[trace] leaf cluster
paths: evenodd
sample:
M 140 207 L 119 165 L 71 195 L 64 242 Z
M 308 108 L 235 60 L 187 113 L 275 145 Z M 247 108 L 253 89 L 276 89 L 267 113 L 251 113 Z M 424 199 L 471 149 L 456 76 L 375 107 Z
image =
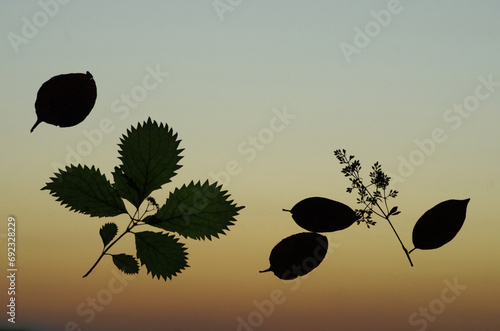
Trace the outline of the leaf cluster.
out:
M 109 255 L 117 268 L 128 274 L 136 274 L 139 270 L 139 261 L 153 277 L 166 279 L 175 276 L 187 267 L 187 249 L 176 235 L 194 239 L 211 239 L 225 233 L 235 221 L 235 217 L 244 206 L 238 206 L 230 199 L 230 195 L 216 183 L 211 184 L 207 181 L 203 183 L 193 181 L 171 192 L 165 203 L 161 207 L 150 194 L 170 181 L 180 167 L 179 163 L 183 149 L 179 148 L 180 140 L 170 127 L 149 119 L 145 122 L 129 129 L 120 139 L 119 150 L 121 164 L 115 167 L 112 175 L 114 182 L 110 182 L 97 168 L 78 165 L 67 166 L 64 170 L 59 170 L 41 190 L 47 190 L 64 206 L 71 210 L 95 217 L 109 217 L 125 214 L 129 215 L 130 221 L 123 233 L 118 236 L 118 226 L 112 222 L 104 223 L 99 232 L 103 245 L 101 255 L 84 277 L 90 273 L 104 256 Z M 135 236 L 136 255 L 122 253 L 116 254 L 109 253 L 110 248 L 127 233 Z M 149 226 L 160 230 L 160 232 L 136 230 L 145 226 Z M 134 211 L 130 213 L 126 208 L 124 199 L 132 204 Z
M 361 167 L 360 161 L 355 159 L 353 155 L 347 156 L 345 149 L 339 149 L 334 151 L 335 156 L 339 160 L 340 164 L 344 166 L 341 171 L 350 180 L 351 184 L 346 191 L 351 194 L 356 189 L 358 193 L 357 203 L 363 205 L 363 207 L 355 210 L 358 216 L 358 223 L 365 222 L 368 228 L 376 224 L 372 217 L 372 213 L 384 218 L 390 215 L 398 215 L 397 206 L 389 210 L 388 203 L 388 198 L 395 198 L 399 192 L 395 190 L 387 190 L 391 178 L 384 173 L 380 164 L 377 162 L 373 165 L 369 174 L 370 184 L 365 185 L 360 175 Z
M 436 249 L 447 243 L 453 239 L 461 228 L 466 216 L 466 210 L 469 199 L 463 200 L 448 200 L 440 203 L 423 214 L 417 222 L 413 230 L 413 238 L 414 248 L 408 251 L 402 241 L 391 222 L 390 217 L 400 214 L 397 205 L 389 209 L 388 203 L 388 199 L 397 197 L 398 191 L 390 189 L 387 193 L 387 189 L 391 178 L 384 173 L 380 164 L 377 161 L 372 167 L 369 175 L 371 184 L 365 185 L 360 175 L 361 166 L 359 161 L 354 159 L 352 155 L 348 156 L 345 149 L 338 149 L 333 152 L 341 164 L 345 166 L 340 171 L 351 180 L 351 186 L 347 188 L 347 192 L 351 193 L 355 188 L 358 192 L 359 196 L 357 199 L 358 204 L 363 204 L 364 208 L 355 210 L 359 217 L 358 224 L 365 221 L 368 227 L 376 223 L 372 220 L 372 213 L 388 221 L 411 265 L 414 266 L 409 254 L 416 249 Z

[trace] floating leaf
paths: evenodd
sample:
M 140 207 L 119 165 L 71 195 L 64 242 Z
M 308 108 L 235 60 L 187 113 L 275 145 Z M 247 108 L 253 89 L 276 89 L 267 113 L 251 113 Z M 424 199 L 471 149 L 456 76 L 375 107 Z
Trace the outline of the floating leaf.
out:
M 151 192 L 159 188 L 163 185 L 171 181 L 177 170 L 181 167 L 178 163 L 182 157 L 180 155 L 183 149 L 178 149 L 180 140 L 177 140 L 177 134 L 165 124 L 161 123 L 160 125 L 148 118 L 148 121 L 138 125 L 137 128 L 132 127 L 121 139 L 119 153 L 122 164 L 113 174 L 115 181 L 115 186 L 122 196 L 138 208 L 143 201 L 148 197 Z
M 237 206 L 229 198 L 227 191 L 223 191 L 221 186 L 217 186 L 217 183 L 209 184 L 207 180 L 204 184 L 196 183 L 191 182 L 188 186 L 184 185 L 180 188 L 176 188 L 169 196 L 166 202 L 155 215 L 150 216 L 144 219 L 144 222 L 159 228 L 169 231 L 174 231 L 185 237 L 189 237 L 195 239 L 203 239 L 207 238 L 211 241 L 211 236 L 218 238 L 218 234 L 225 234 L 224 230 L 228 230 L 228 226 L 233 225 L 236 220 L 234 218 L 243 207 Z
M 114 263 L 117 267 L 119 269 L 126 274 L 137 274 L 139 271 L 139 266 L 137 261 L 133 256 L 125 254 L 118 254 L 116 255 L 112 255 L 112 258 Z
M 68 207 L 72 210 L 93 216 L 104 217 L 115 216 L 127 212 L 126 208 L 123 201 L 117 192 L 106 178 L 100 171 L 93 166 L 90 168 L 80 165 L 76 166 L 72 165 L 54 175 L 56 176 L 49 179 L 53 180 L 45 185 L 41 190 L 49 190 L 51 195 L 57 197 L 56 201 L 61 201 L 61 204 Z
M 319 232 L 330 232 L 345 229 L 354 223 L 357 219 L 356 213 L 351 208 L 344 204 L 330 199 L 319 197 L 310 197 L 299 202 L 290 210 L 284 210 L 292 213 L 292 217 L 297 224 L 308 231 Z
M 42 122 L 62 127 L 70 127 L 78 124 L 86 118 L 92 109 L 95 103 L 97 95 L 96 85 L 92 75 L 88 71 L 85 73 L 78 73 L 64 74 L 52 77 L 41 86 L 37 94 L 35 105 L 37 120 L 29 132 L 31 132 Z
M 114 223 L 105 223 L 99 232 L 103 242 L 104 246 L 104 247 L 110 243 L 116 235 L 118 231 L 118 226 Z
M 467 206 L 470 199 L 463 200 L 448 200 L 438 204 L 423 214 L 414 226 L 412 238 L 415 248 L 427 250 L 438 248 L 452 240 L 460 230 L 465 220 Z
M 271 271 L 279 278 L 285 280 L 290 280 L 305 275 L 317 267 L 323 260 L 326 255 L 328 247 L 328 240 L 325 236 L 315 233 L 299 233 L 288 237 L 279 242 L 272 250 L 269 259 L 270 263 L 270 267 L 266 270 L 260 272 L 266 272 Z
M 183 244 L 179 242 L 177 238 L 172 235 L 148 231 L 135 233 L 136 242 L 137 256 L 140 260 L 142 265 L 146 265 L 149 274 L 150 272 L 153 278 L 158 277 L 162 277 L 165 281 L 167 277 L 170 279 L 175 276 L 188 266 L 186 249 Z

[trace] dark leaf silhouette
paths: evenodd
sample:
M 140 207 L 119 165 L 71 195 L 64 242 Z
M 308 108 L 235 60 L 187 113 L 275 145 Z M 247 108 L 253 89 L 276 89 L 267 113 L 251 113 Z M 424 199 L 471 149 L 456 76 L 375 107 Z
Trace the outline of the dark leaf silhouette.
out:
M 159 228 L 169 231 L 174 231 L 185 237 L 189 237 L 195 239 L 207 239 L 211 240 L 212 236 L 218 238 L 219 234 L 224 234 L 228 230 L 228 226 L 234 225 L 235 217 L 243 207 L 238 207 L 230 198 L 228 193 L 215 183 L 211 184 L 207 181 L 204 184 L 192 182 L 174 190 L 169 196 L 165 204 L 161 207 L 157 213 L 144 219 L 144 222 Z
M 426 250 L 438 248 L 452 240 L 460 230 L 465 220 L 467 206 L 470 199 L 463 200 L 448 200 L 438 204 L 423 214 L 414 226 L 412 238 L 415 248 Z
M 99 232 L 103 242 L 104 246 L 104 247 L 110 243 L 116 235 L 118 231 L 118 226 L 114 223 L 105 223 Z
M 92 216 L 103 217 L 110 217 L 128 212 L 119 194 L 101 172 L 93 166 L 91 167 L 76 165 L 67 166 L 65 170 L 61 170 L 52 177 L 50 182 L 45 185 L 41 190 L 49 190 L 51 194 L 57 198 L 57 201 L 73 210 Z
M 35 106 L 37 117 L 37 121 L 29 132 L 31 132 L 42 122 L 62 127 L 70 127 L 78 124 L 86 118 L 94 106 L 97 95 L 96 85 L 92 75 L 88 71 L 85 73 L 74 73 L 58 75 L 53 77 L 43 84 L 38 91 Z
M 139 265 L 137 261 L 133 256 L 126 254 L 115 254 L 117 255 L 112 255 L 113 262 L 117 267 L 119 269 L 126 274 L 137 274 L 139 271 Z
M 142 265 L 146 265 L 149 274 L 150 272 L 153 278 L 158 277 L 158 280 L 161 276 L 165 281 L 168 277 L 170 279 L 175 276 L 183 270 L 188 267 L 186 249 L 183 243 L 181 243 L 172 235 L 162 233 L 147 231 L 135 233 L 135 239 L 137 252 L 137 256 L 140 260 Z
M 266 272 L 271 271 L 279 278 L 285 280 L 290 280 L 305 275 L 317 267 L 323 260 L 326 255 L 328 247 L 328 239 L 324 236 L 320 234 L 307 232 L 309 233 L 299 233 L 288 237 L 279 242 L 272 250 L 269 259 L 270 263 L 270 267 L 266 270 L 259 272 Z
M 356 213 L 351 208 L 344 204 L 330 199 L 319 197 L 310 197 L 299 202 L 290 210 L 284 210 L 292 213 L 292 217 L 297 224 L 308 231 L 319 232 L 329 232 L 341 230 L 346 228 L 353 224 L 357 219 Z
M 176 171 L 180 168 L 179 162 L 182 157 L 180 154 L 183 150 L 179 146 L 181 140 L 177 139 L 178 135 L 170 128 L 165 124 L 156 122 L 148 118 L 147 122 L 138 125 L 137 128 L 132 127 L 120 140 L 119 148 L 119 157 L 122 162 L 122 166 L 116 167 L 113 175 L 115 182 L 115 188 L 119 191 L 120 195 L 132 203 L 135 207 L 139 207 L 142 202 L 148 197 L 151 192 L 170 182 L 172 177 L 176 175 Z
M 191 183 L 173 191 L 162 208 L 149 193 L 169 182 L 179 168 L 180 154 L 183 149 L 179 148 L 180 141 L 177 136 L 167 124 L 159 123 L 148 118 L 148 120 L 133 127 L 121 138 L 119 146 L 121 165 L 114 167 L 113 184 L 94 166 L 68 166 L 63 170 L 59 170 L 41 190 L 47 190 L 63 205 L 75 211 L 87 214 L 91 216 L 106 217 L 127 214 L 131 221 L 124 231 L 117 238 L 118 226 L 114 223 L 104 224 L 99 231 L 104 247 L 96 261 L 83 277 L 87 277 L 105 256 L 111 256 L 115 265 L 125 273 L 138 273 L 139 264 L 144 265 L 154 278 L 170 279 L 188 267 L 186 247 L 173 235 L 167 233 L 146 231 L 140 232 L 132 231 L 138 227 L 151 225 L 166 231 L 197 239 L 212 238 L 229 231 L 229 226 L 234 225 L 235 217 L 244 206 L 238 206 L 230 198 L 230 194 L 217 183 Z M 123 237 L 128 234 L 135 235 L 136 257 L 125 254 L 110 254 L 109 250 Z M 124 203 L 124 198 L 132 203 L 136 209 L 134 213 L 129 213 Z M 147 205 L 139 210 L 145 201 Z

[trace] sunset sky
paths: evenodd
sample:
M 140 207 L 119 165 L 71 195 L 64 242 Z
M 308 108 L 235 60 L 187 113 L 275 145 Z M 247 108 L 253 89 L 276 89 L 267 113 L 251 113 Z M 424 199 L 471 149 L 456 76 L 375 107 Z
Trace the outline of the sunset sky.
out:
M 16 218 L 16 325 L 7 322 L 7 278 L 0 281 L 3 307 L 0 330 L 143 330 L 230 331 L 268 330 L 417 331 L 494 331 L 500 324 L 499 194 L 500 182 L 500 26 L 498 1 L 344 1 L 253 1 L 231 0 L 197 1 L 3 1 L 0 12 L 1 138 L 0 190 L 2 266 L 7 269 L 7 219 Z M 117 143 L 126 130 L 150 118 L 169 125 L 178 135 L 183 157 L 177 177 L 152 195 L 162 204 L 171 191 L 193 180 L 220 182 L 239 206 L 245 206 L 226 235 L 208 242 L 181 238 L 188 248 L 190 267 L 169 281 L 152 279 L 143 265 L 138 276 L 123 276 L 107 257 L 86 278 L 82 278 L 102 251 L 99 229 L 107 221 L 117 222 L 121 233 L 127 226 L 129 217 L 93 218 L 63 208 L 49 192 L 40 190 L 57 169 L 73 164 L 95 165 L 111 180 L 111 170 L 119 164 Z M 326 197 L 356 208 L 356 194 L 345 193 L 349 183 L 332 151 L 342 148 L 360 160 L 365 179 L 376 160 L 389 175 L 400 195 L 392 201 L 402 213 L 392 221 L 407 249 L 412 249 L 412 227 L 423 213 L 443 200 L 470 198 L 465 223 L 455 239 L 439 249 L 411 252 L 415 267 L 411 267 L 388 223 L 379 218 L 373 228 L 355 224 L 342 232 L 325 233 L 330 242 L 326 259 L 310 274 L 293 281 L 282 281 L 270 273 L 257 272 L 268 268 L 271 249 L 284 238 L 303 231 L 283 209 L 289 209 L 305 197 Z M 97 101 L 90 115 L 76 127 L 60 128 L 44 123 L 29 132 L 36 119 L 34 104 L 39 87 L 54 75 L 90 71 L 97 83 Z M 124 237 L 111 252 L 135 254 L 133 237 Z

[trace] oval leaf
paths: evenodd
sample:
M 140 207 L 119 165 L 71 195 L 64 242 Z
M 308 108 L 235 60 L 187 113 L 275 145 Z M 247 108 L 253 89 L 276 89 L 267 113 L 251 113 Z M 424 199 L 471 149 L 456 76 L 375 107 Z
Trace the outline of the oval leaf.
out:
M 117 225 L 114 223 L 107 223 L 103 225 L 104 226 L 100 229 L 99 233 L 102 239 L 104 246 L 104 247 L 110 243 L 116 235 L 118 231 Z
M 348 206 L 342 203 L 330 199 L 319 197 L 310 197 L 298 202 L 290 211 L 295 222 L 304 229 L 315 232 L 329 232 L 341 230 L 346 228 L 353 224 L 357 219 L 356 213 Z
M 92 109 L 95 103 L 97 95 L 96 85 L 92 75 L 88 71 L 85 73 L 74 73 L 58 75 L 53 77 L 43 84 L 38 91 L 35 106 L 37 117 L 37 121 L 31 129 L 31 132 L 42 122 L 62 127 L 68 127 L 76 125 L 83 121 L 88 115 Z
M 172 235 L 148 231 L 135 233 L 135 239 L 137 252 L 137 256 L 140 260 L 142 265 L 145 265 L 149 273 L 151 273 L 153 278 L 158 277 L 162 277 L 165 281 L 168 277 L 170 279 L 175 276 L 188 266 L 186 249 L 183 243 L 181 243 Z
M 467 206 L 470 199 L 463 200 L 448 200 L 438 204 L 423 214 L 414 226 L 412 238 L 415 248 L 427 250 L 438 248 L 452 240 L 460 230 L 465 220 Z
M 290 280 L 305 275 L 317 267 L 323 260 L 326 255 L 328 247 L 328 240 L 325 236 L 315 233 L 299 233 L 286 238 L 279 242 L 272 250 L 269 259 L 270 263 L 270 267 L 266 270 L 259 272 L 266 272 L 271 271 L 279 278 L 285 280 Z
M 117 267 L 119 269 L 126 274 L 137 274 L 139 271 L 139 266 L 137 261 L 133 256 L 126 254 L 118 254 L 116 255 L 112 255 L 112 258 L 114 263 Z

